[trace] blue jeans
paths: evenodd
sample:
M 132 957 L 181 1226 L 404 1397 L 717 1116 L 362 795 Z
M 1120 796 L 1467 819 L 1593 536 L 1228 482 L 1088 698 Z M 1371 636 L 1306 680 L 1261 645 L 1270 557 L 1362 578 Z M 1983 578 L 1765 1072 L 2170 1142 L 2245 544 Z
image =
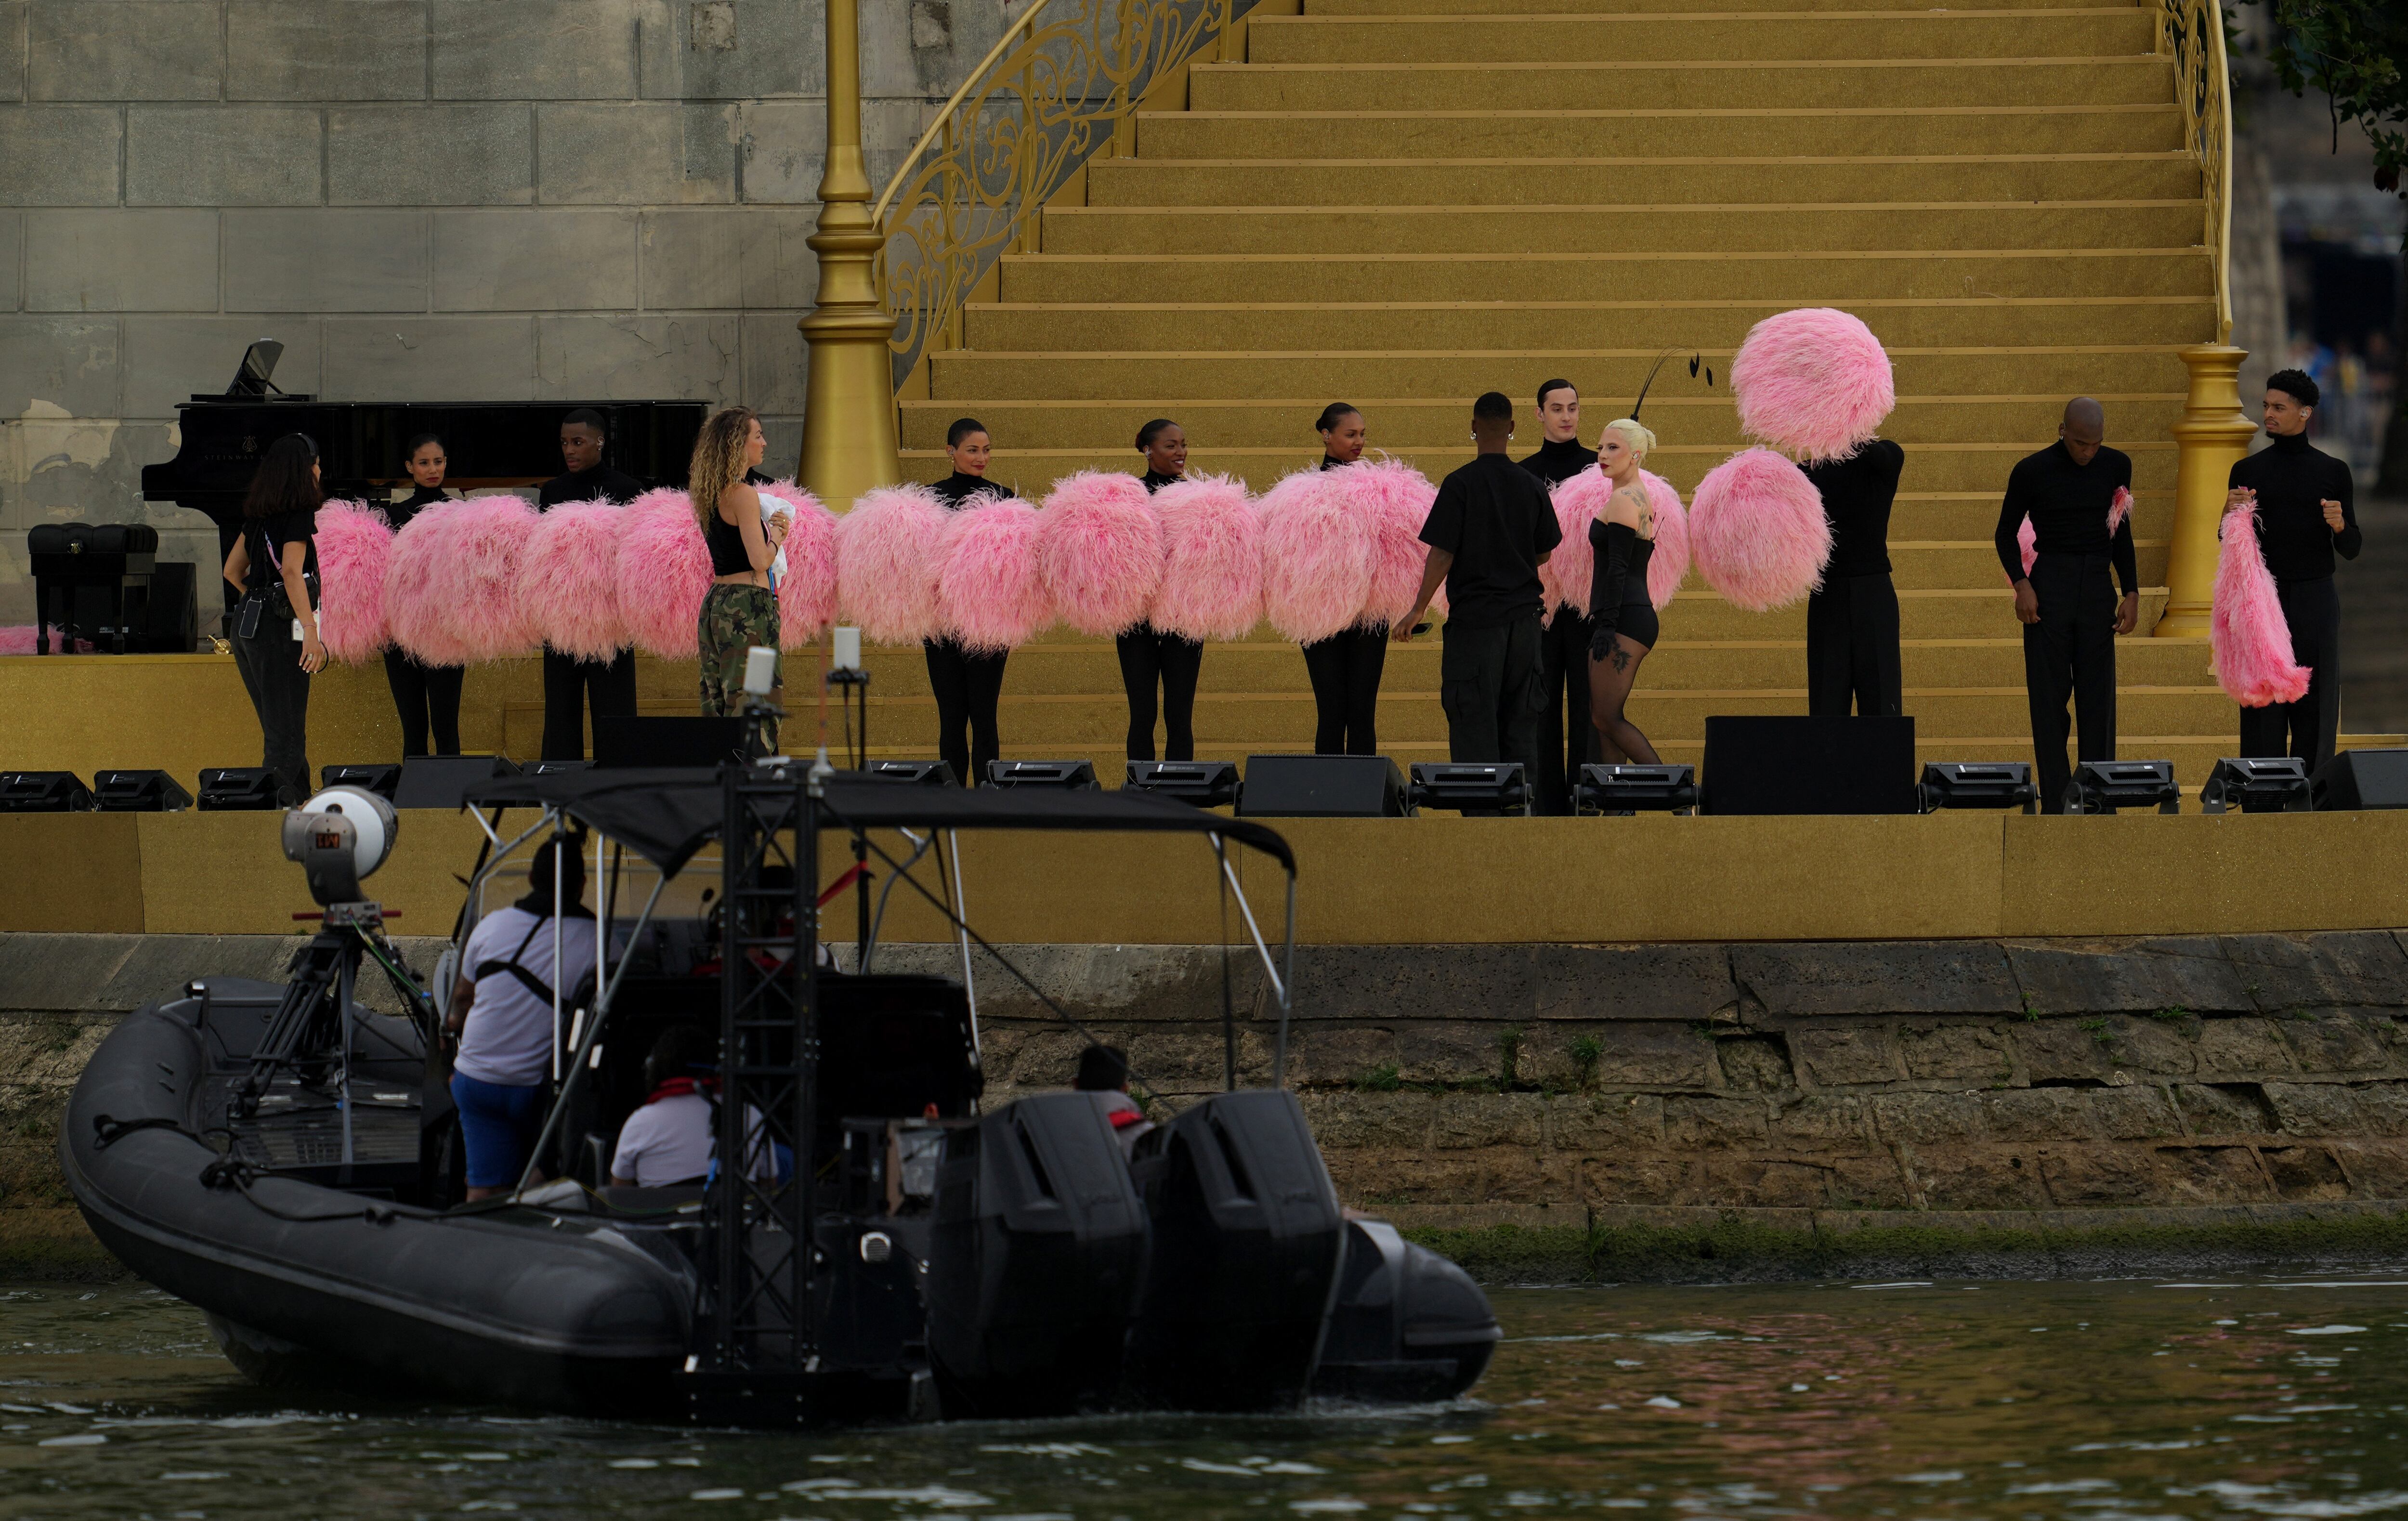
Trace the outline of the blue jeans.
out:
M 484 1082 L 455 1071 L 450 1084 L 465 1139 L 467 1185 L 476 1188 L 509 1188 L 522 1177 L 538 1137 L 542 1116 L 543 1085 L 512 1086 Z

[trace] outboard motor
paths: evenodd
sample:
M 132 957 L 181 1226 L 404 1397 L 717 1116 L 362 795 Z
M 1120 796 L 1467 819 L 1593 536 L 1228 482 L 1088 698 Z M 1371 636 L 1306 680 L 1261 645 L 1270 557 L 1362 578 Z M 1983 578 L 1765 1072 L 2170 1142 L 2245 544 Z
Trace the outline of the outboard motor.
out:
M 1343 1222 L 1332 1184 L 1296 1098 L 1284 1090 L 1250 1090 L 1215 1095 L 1140 1140 L 1133 1168 L 1154 1227 L 1153 1252 L 1128 1353 L 1131 1389 L 1137 1400 L 1160 1408 L 1208 1411 L 1254 1411 L 1294 1406 L 1308 1393 L 1338 1279 Z
M 1469 1387 L 1483 1373 L 1502 1333 L 1484 1295 L 1462 1268 L 1425 1247 L 1407 1241 L 1385 1221 L 1356 1219 L 1348 1221 L 1342 1278 L 1312 1391 L 1317 1396 L 1381 1401 L 1418 1402 L 1451 1399 Z
M 938 1175 L 925 1293 L 929 1354 L 945 1417 L 1030 1417 L 1064 1414 L 1107 1403 L 1120 1383 L 1126 1333 L 1146 1266 L 1147 1219 L 1105 1108 L 1106 1095 L 1080 1092 L 1024 1098 L 950 1135 Z

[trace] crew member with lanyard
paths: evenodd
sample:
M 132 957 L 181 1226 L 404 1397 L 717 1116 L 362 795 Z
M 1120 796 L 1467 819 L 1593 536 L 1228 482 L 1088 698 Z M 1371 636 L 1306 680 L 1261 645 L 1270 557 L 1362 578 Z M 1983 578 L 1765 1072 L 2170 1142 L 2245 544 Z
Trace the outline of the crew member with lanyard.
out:
M 481 919 L 467 938 L 445 1025 L 458 1041 L 450 1087 L 462 1126 L 466 1160 L 466 1200 L 472 1202 L 509 1191 L 524 1172 L 540 1126 L 554 1055 L 555 992 L 562 1009 L 596 967 L 596 950 L 592 913 L 580 904 L 587 882 L 576 837 L 556 837 L 537 849 L 529 872 L 527 895 Z
M 276 440 L 264 455 L 245 501 L 238 536 L 222 568 L 222 579 L 242 595 L 230 623 L 235 661 L 263 732 L 263 767 L 274 772 L 280 806 L 295 807 L 315 790 L 306 748 L 310 678 L 327 659 L 319 628 L 319 566 L 314 542 L 315 513 L 322 499 L 318 447 L 307 435 L 292 434 Z

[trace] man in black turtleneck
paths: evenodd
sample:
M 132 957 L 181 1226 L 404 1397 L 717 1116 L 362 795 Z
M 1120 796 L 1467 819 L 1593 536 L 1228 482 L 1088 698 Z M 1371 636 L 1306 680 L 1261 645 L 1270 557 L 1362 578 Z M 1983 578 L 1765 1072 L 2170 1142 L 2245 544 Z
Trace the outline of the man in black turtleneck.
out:
M 1899 608 L 1886 552 L 1887 526 L 1903 465 L 1903 450 L 1894 441 L 1876 438 L 1845 458 L 1807 462 L 1800 466 L 1821 495 L 1831 531 L 1831 552 L 1820 585 L 1809 595 L 1806 621 L 1808 710 L 1818 716 L 1896 716 L 1903 714 Z
M 2246 757 L 2302 756 L 2313 771 L 2333 757 L 2338 725 L 2340 609 L 2334 586 L 2334 555 L 2355 560 L 2364 542 L 2355 514 L 2352 477 L 2348 466 L 2309 444 L 2306 427 L 2321 396 L 2316 382 L 2299 369 L 2285 369 L 2269 377 L 2262 419 L 2271 447 L 2238 461 L 2229 471 L 2228 510 L 2254 494 L 2258 537 L 2292 641 L 2294 661 L 2313 672 L 2307 691 L 2298 702 L 2240 710 L 2240 752 Z
M 2103 445 L 2104 409 L 2089 397 L 2075 397 L 2066 407 L 2057 443 L 2018 462 L 2011 473 L 1993 542 L 2014 590 L 2014 613 L 2022 624 L 2027 682 L 2042 811 L 2062 814 L 2071 773 L 2066 752 L 2069 695 L 2079 721 L 2078 759 L 2114 759 L 2116 713 L 2114 637 L 2133 632 L 2138 617 L 2137 562 L 2128 515 L 2110 533 L 2107 524 L 2117 490 L 2129 490 L 2130 457 Z M 2017 528 L 2028 516 L 2035 528 L 2036 560 L 2028 576 L 2023 567 Z M 2117 602 L 2110 568 L 2124 593 Z
M 1569 815 L 1580 767 L 1599 759 L 1597 732 L 1590 722 L 1587 651 L 1592 634 L 1592 624 L 1564 604 L 1555 607 L 1540 639 L 1541 680 L 1545 696 L 1537 738 L 1536 812 L 1550 815 Z M 1551 488 L 1596 465 L 1598 453 L 1579 443 L 1579 395 L 1570 381 L 1555 378 L 1538 388 L 1538 408 L 1542 429 L 1542 447 L 1519 464 Z
M 545 709 L 542 759 L 580 759 L 584 755 L 584 712 L 589 690 L 594 717 L 632 716 L 638 711 L 633 650 L 622 649 L 608 662 L 586 661 L 545 647 L 542 657 Z M 625 505 L 645 490 L 640 481 L 603 462 L 607 433 L 603 416 L 592 409 L 577 409 L 563 418 L 559 436 L 566 472 L 541 486 L 537 508 L 541 511 L 564 503 L 602 500 Z

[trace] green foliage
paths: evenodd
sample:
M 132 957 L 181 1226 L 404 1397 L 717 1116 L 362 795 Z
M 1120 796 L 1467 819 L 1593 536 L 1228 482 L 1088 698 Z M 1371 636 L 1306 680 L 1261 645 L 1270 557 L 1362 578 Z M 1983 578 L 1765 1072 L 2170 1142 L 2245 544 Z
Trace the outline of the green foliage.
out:
M 2176 1021 L 2189 1018 L 2192 1012 L 2185 1006 L 2176 1005 L 2159 1009 L 2155 1012 L 2152 1017 L 2163 1021 Z
M 1498 1083 L 1499 1089 L 1509 1091 L 1515 1085 L 1517 1066 L 1523 1034 L 1519 1026 L 1508 1026 L 1498 1034 L 1497 1042 L 1499 1055 L 1499 1065 Z
M 2285 88 L 2302 96 L 2311 89 L 2327 95 L 2335 121 L 2357 123 L 2374 148 L 2376 188 L 2401 194 L 2402 169 L 2408 169 L 2408 8 L 2394 0 L 2243 0 L 2267 6 L 2277 33 L 2269 58 Z
M 2112 1045 L 2118 1037 L 2107 1019 L 2100 1017 L 2079 1021 L 2078 1027 L 2089 1033 L 2095 1041 L 2101 1045 Z
M 1392 1092 L 1399 1090 L 1402 1085 L 1398 1066 L 1394 1063 L 1383 1063 L 1370 1069 L 1357 1077 L 1354 1084 L 1355 1090 L 1370 1092 Z
M 1593 1035 L 1583 1034 L 1570 1041 L 1569 1052 L 1578 1072 L 1577 1086 L 1584 1088 L 1592 1083 L 1603 1054 L 1603 1043 Z

